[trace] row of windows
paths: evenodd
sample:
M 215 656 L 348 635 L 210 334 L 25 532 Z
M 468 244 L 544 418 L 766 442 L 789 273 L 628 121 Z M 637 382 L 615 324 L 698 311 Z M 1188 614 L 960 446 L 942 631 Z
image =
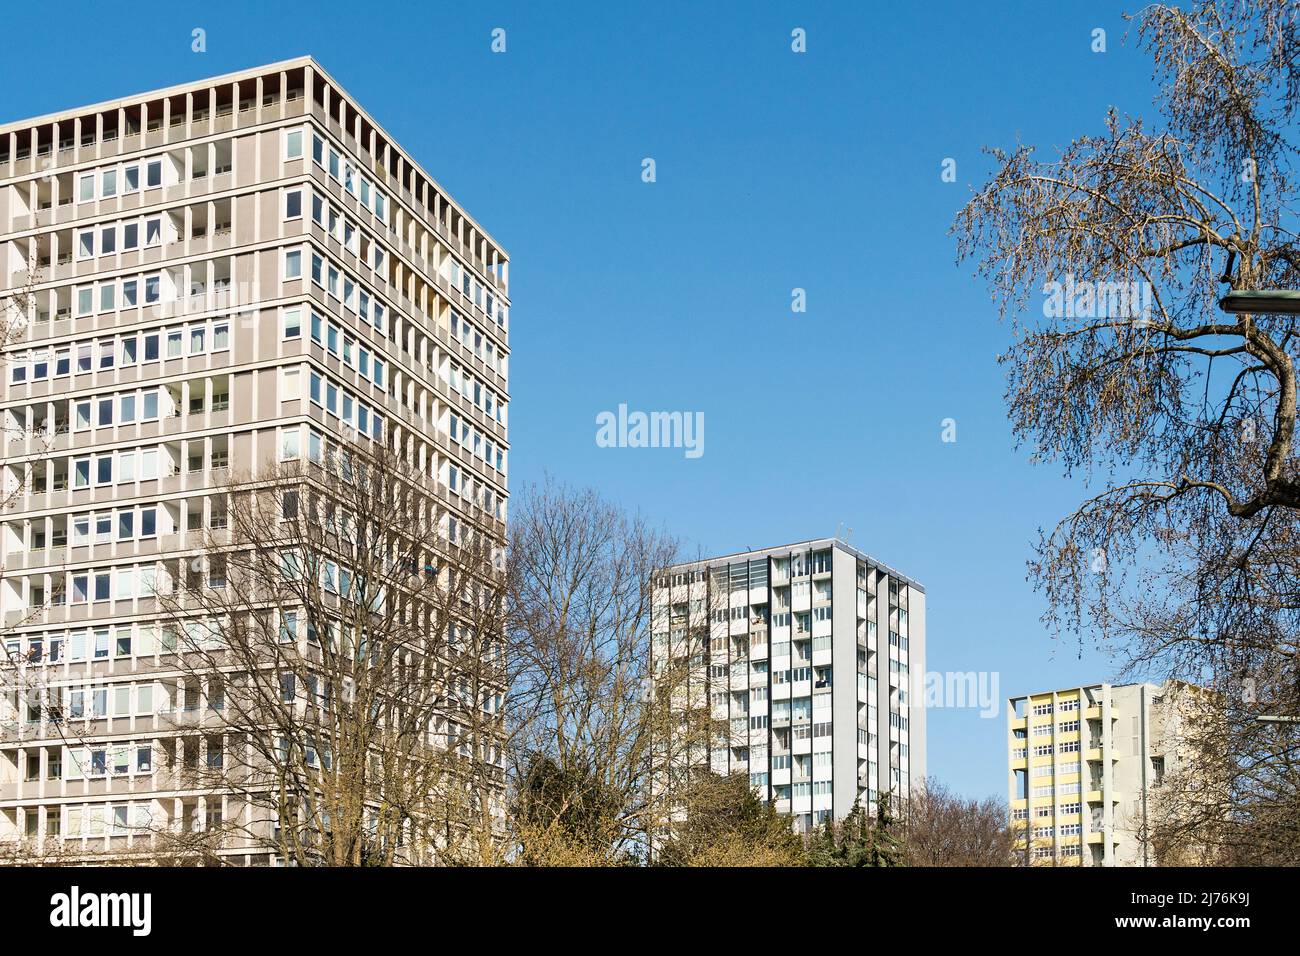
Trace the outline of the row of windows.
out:
M 312 582 L 325 591 L 355 603 L 361 601 L 368 588 L 375 611 L 381 609 L 383 604 L 382 588 L 376 589 L 372 583 L 368 584 L 361 576 L 355 576 L 349 567 L 332 559 L 310 556 L 305 563 L 301 552 L 292 550 L 281 553 L 281 572 L 286 580 Z M 292 635 L 282 630 L 282 640 L 286 642 L 292 640 Z M 291 614 L 291 618 L 296 618 L 296 614 Z M 292 680 L 292 674 L 286 675 Z
M 311 259 L 313 283 L 322 288 L 331 296 L 382 333 L 385 327 L 386 312 L 381 303 L 372 297 L 360 282 L 328 260 L 313 252 Z M 285 279 L 301 278 L 301 250 L 287 250 L 285 254 Z
M 76 234 L 75 259 L 81 261 L 161 245 L 162 221 L 160 216 L 145 216 L 137 219 L 79 229 Z
M 833 785 L 832 781 L 809 782 L 795 783 L 787 787 L 776 787 L 776 800 L 813 796 L 827 796 L 833 793 Z
M 327 145 L 319 135 L 313 135 L 312 156 L 314 163 L 324 169 L 365 207 L 372 212 L 379 221 L 386 222 L 387 212 L 387 196 L 352 166 L 351 162 Z M 291 135 L 286 138 L 286 155 L 290 158 L 298 158 L 302 144 Z M 299 152 L 292 155 L 295 145 Z
M 87 719 L 126 718 L 132 716 L 154 716 L 154 687 L 152 683 L 119 683 L 111 687 L 90 685 L 61 688 L 64 712 L 70 719 Z M 96 652 L 96 660 L 101 657 Z M 113 705 L 110 713 L 110 700 Z
M 158 570 L 154 564 L 137 565 L 117 566 L 84 571 L 68 572 L 55 575 L 51 604 L 56 606 L 63 605 L 65 596 L 72 606 L 155 597 L 158 593 Z
M 812 697 L 804 697 L 791 700 L 775 701 L 772 705 L 772 717 L 776 720 L 787 720 L 792 719 L 797 722 L 811 720 L 813 712 Z
M 279 441 L 281 461 L 298 461 L 302 452 L 302 426 L 288 426 L 280 430 Z M 307 428 L 307 456 L 309 461 L 318 464 L 326 463 L 327 448 L 331 455 L 339 447 L 331 443 L 327 443 L 323 435 L 315 429 Z M 345 453 L 345 465 L 348 460 Z
M 162 299 L 161 290 L 161 274 L 156 273 L 147 275 L 106 280 L 74 287 L 73 299 L 76 304 L 76 316 L 83 317 L 100 313 L 159 303 Z
M 364 254 L 366 263 L 376 272 L 383 273 L 386 255 L 383 247 L 378 242 L 370 241 L 366 250 L 361 249 L 361 238 L 364 232 L 353 224 L 351 220 L 325 201 L 320 195 L 313 192 L 310 194 L 312 220 L 347 250 L 360 258 Z M 302 217 L 302 193 L 298 191 L 285 192 L 284 211 L 286 221 Z
M 1081 789 L 1080 782 L 1075 782 L 1060 784 L 1058 788 L 1051 785 L 1034 787 L 1032 793 L 1034 797 L 1047 797 L 1052 796 L 1058 793 L 1062 795 L 1071 795 L 1080 793 Z M 1018 774 L 1023 771 L 1017 771 Z
M 11 368 L 11 382 L 15 384 L 61 377 L 73 374 L 86 374 L 98 370 L 110 370 L 116 367 L 130 367 L 139 363 L 226 351 L 230 348 L 229 321 L 222 319 L 195 322 L 182 326 L 128 334 L 36 350 L 13 358 Z
M 142 188 L 147 189 L 158 188 L 163 185 L 162 158 L 148 158 L 96 170 L 78 175 L 77 202 L 82 203 L 94 202 L 97 198 L 105 199 L 137 192 Z
M 1049 702 L 1034 704 L 1031 711 L 1034 716 L 1048 716 L 1054 713 L 1065 713 L 1076 712 L 1079 708 L 1079 698 L 1060 699 L 1055 706 Z M 1017 705 L 1024 704 L 1020 700 Z
M 6 648 L 12 658 L 21 654 L 28 663 L 59 663 L 65 660 L 72 662 L 141 656 L 153 656 L 158 649 L 167 652 L 175 649 L 175 634 L 172 627 L 152 625 L 119 625 L 111 629 L 107 627 L 67 631 L 54 631 L 35 634 L 24 638 L 13 637 L 6 641 Z
M 72 516 L 70 524 L 71 530 L 71 545 L 75 547 L 92 543 L 100 544 L 115 541 L 127 541 L 154 538 L 157 534 L 157 505 L 143 505 L 103 512 L 94 512 Z
M 156 447 L 142 448 L 110 452 L 74 458 L 72 464 L 72 488 L 77 489 L 114 484 L 126 484 L 166 477 L 173 473 L 170 464 L 164 469 L 160 463 L 170 460 L 160 458 L 160 449 Z
M 481 383 L 466 370 L 462 370 L 459 364 L 450 361 L 446 378 L 448 385 L 469 400 L 489 417 L 494 419 L 499 423 L 504 424 L 505 403 L 501 400 L 494 390 Z M 733 609 L 744 614 L 745 607 Z
M 123 837 L 133 833 L 147 835 L 153 828 L 152 804 L 145 802 L 111 804 L 76 804 L 63 807 L 50 807 L 47 811 L 45 834 L 47 838 L 83 838 Z M 197 808 L 187 811 L 186 825 L 193 833 L 202 829 L 215 830 L 221 827 L 222 812 L 219 800 L 207 803 L 205 814 L 201 815 Z M 26 836 L 36 837 L 39 826 L 39 818 L 34 810 L 28 810 L 26 818 Z M 150 772 L 137 769 L 137 774 Z
M 165 390 L 159 388 L 151 388 L 128 393 L 118 393 L 108 397 L 80 400 L 73 402 L 72 432 L 152 421 L 160 417 L 160 397 Z
M 330 354 L 340 358 L 344 364 L 358 372 L 362 377 L 370 380 L 381 389 L 385 389 L 385 377 L 386 363 L 380 357 L 332 322 L 328 322 L 313 310 L 310 319 L 310 337 L 314 342 L 323 346 Z M 286 340 L 301 337 L 301 311 L 295 308 L 285 310 L 282 324 L 283 336 Z
M 468 350 L 504 378 L 506 374 L 506 358 L 502 350 L 498 349 L 492 339 L 481 331 L 469 320 L 452 309 L 451 314 L 451 327 L 452 337 L 457 340 Z
M 774 570 L 776 578 L 795 577 L 802 577 L 812 574 L 830 573 L 832 569 L 832 552 L 828 550 L 814 552 L 811 556 L 806 552 L 801 552 L 789 558 L 782 557 L 774 558 Z
M 448 463 L 445 484 L 452 493 L 471 502 L 474 506 L 489 514 L 493 514 L 501 521 L 506 520 L 506 499 L 493 488 L 470 474 L 463 472 L 458 465 Z
M 751 612 L 748 606 L 743 604 L 729 608 L 715 609 L 711 616 L 714 623 L 721 623 L 748 620 L 752 616 L 757 619 L 760 614 L 760 607 L 756 604 Z M 460 373 L 458 364 L 451 362 L 451 382 L 457 383 L 452 386 L 464 394 L 459 384 L 458 377 Z M 465 380 L 470 381 L 468 373 L 465 373 Z
M 312 262 L 312 280 L 382 331 L 382 308 L 376 300 L 372 305 L 368 292 L 334 265 L 313 253 Z M 312 218 L 353 253 L 360 254 L 358 230 L 332 207 L 327 207 L 321 197 L 312 194 Z M 500 352 L 491 340 L 453 311 L 452 324 L 453 335 L 499 373 L 504 375 L 504 363 Z M 295 278 L 301 275 L 300 253 L 287 252 L 285 278 Z M 289 192 L 286 199 L 286 217 L 301 216 L 301 196 Z M 383 267 L 383 250 L 376 244 L 372 244 L 371 264 L 377 271 Z M 479 303 L 482 308 L 481 287 L 475 282 L 480 291 Z M 504 314 L 497 320 L 504 325 Z M 492 298 L 488 295 L 489 312 Z M 467 273 L 464 282 L 470 283 Z
M 109 397 L 80 400 L 73 403 L 72 428 L 74 432 L 98 428 L 152 421 L 159 418 L 159 399 L 162 389 L 152 388 L 129 393 L 120 393 Z
M 110 776 L 150 775 L 153 771 L 152 746 L 147 744 L 136 745 L 126 744 L 108 747 L 68 748 L 67 754 L 68 758 L 65 779 L 70 780 L 103 778 Z M 116 811 L 124 813 L 127 807 L 119 806 Z M 144 805 L 136 804 L 137 809 L 146 810 Z M 77 828 L 69 828 L 75 833 Z
M 794 682 L 811 680 L 812 674 L 812 670 L 810 666 L 806 666 L 772 671 L 772 682 L 774 685 Z
M 313 134 L 312 157 L 315 164 L 324 169 L 380 221 L 386 222 L 387 197 L 363 175 L 353 168 L 348 160 L 326 144 L 320 136 Z M 460 288 L 463 294 L 504 329 L 506 320 L 504 303 L 453 260 L 451 264 L 450 284 Z M 286 134 L 286 158 L 298 158 L 301 154 L 301 131 L 294 130 Z M 336 226 L 334 219 L 325 219 L 323 209 L 319 216 L 313 202 L 313 217 L 334 235 Z M 337 235 L 346 246 L 349 240 L 345 235 Z
M 505 450 L 492 439 L 481 432 L 468 421 L 453 413 L 449 417 L 449 433 L 452 440 L 503 475 L 505 471 Z
M 383 440 L 384 419 L 375 409 L 348 390 L 338 385 L 331 379 L 312 370 L 309 377 L 309 397 L 312 403 L 323 409 L 344 424 L 356 429 L 362 436 L 369 436 L 378 442 Z M 287 393 L 287 397 L 296 397 L 291 393 Z

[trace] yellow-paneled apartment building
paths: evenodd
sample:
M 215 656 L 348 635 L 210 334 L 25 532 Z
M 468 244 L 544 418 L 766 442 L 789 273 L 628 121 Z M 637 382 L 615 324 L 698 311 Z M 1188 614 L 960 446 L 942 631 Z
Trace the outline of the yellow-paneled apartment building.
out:
M 1009 802 L 1012 825 L 1022 835 L 1021 850 L 1039 865 L 1131 866 L 1154 864 L 1143 837 L 1150 815 L 1150 802 L 1164 775 L 1180 767 L 1179 746 L 1189 708 L 1202 698 L 1194 686 L 1171 680 L 1162 685 L 1147 683 L 1081 686 L 1009 699 L 1008 704 Z
M 508 263 L 506 254 L 313 58 L 301 58 L 0 126 L 0 292 L 22 312 L 2 345 L 0 583 L 6 685 L 0 699 L 0 841 L 27 841 L 38 853 L 55 847 L 97 855 L 130 850 L 138 835 L 162 827 L 197 827 L 228 812 L 223 794 L 193 791 L 166 768 L 177 761 L 175 728 L 194 725 L 221 697 L 180 676 L 160 622 L 157 596 L 200 545 L 203 530 L 225 527 L 224 486 L 231 468 L 256 472 L 259 462 L 328 460 L 339 443 L 378 443 L 414 461 L 440 503 L 449 540 L 465 525 L 504 528 L 507 460 Z

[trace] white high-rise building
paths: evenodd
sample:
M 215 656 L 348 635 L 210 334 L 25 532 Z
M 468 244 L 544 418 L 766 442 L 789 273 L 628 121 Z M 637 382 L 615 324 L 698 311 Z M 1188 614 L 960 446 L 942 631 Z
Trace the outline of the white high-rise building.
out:
M 4 692 L 0 699 L 0 838 L 93 853 L 128 851 L 145 824 L 188 827 L 226 812 L 224 795 L 186 788 L 162 769 L 180 716 L 222 705 L 218 694 L 181 678 L 162 627 L 156 589 L 168 588 L 209 529 L 224 527 L 227 474 L 266 462 L 313 460 L 346 443 L 385 445 L 415 464 L 439 502 L 449 547 L 465 525 L 503 530 L 507 489 L 508 258 L 503 250 L 312 58 L 304 58 L 0 125 L 0 290 L 24 311 L 3 342 L 0 530 Z
M 909 675 L 925 673 L 925 590 L 919 583 L 838 540 L 819 539 L 778 547 L 727 555 L 676 566 L 656 581 L 651 655 L 659 663 L 690 654 L 692 686 L 685 698 L 705 707 L 730 730 L 696 759 L 720 773 L 745 773 L 756 791 L 805 831 L 830 817 L 841 818 L 858 802 L 869 806 L 884 792 L 903 797 L 925 777 L 925 716 L 922 702 L 909 699 Z

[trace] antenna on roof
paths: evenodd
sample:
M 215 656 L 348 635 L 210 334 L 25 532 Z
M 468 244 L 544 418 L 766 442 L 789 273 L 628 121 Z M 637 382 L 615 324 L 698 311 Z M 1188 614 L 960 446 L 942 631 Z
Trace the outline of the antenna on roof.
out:
M 853 527 L 848 527 L 841 521 L 837 527 L 836 538 L 847 544 L 853 532 Z

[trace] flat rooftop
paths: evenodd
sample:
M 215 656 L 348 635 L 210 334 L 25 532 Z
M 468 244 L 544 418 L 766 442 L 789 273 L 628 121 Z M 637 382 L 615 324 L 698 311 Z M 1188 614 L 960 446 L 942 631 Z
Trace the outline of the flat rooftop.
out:
M 681 562 L 672 566 L 678 568 L 697 568 L 764 557 L 774 554 L 800 550 L 821 550 L 827 548 L 838 548 L 902 581 L 924 593 L 925 589 L 923 585 L 894 568 L 839 539 L 834 537 L 827 537 L 793 542 L 786 544 L 713 556 L 691 561 Z
M 435 190 L 508 261 L 508 253 L 448 192 L 360 103 L 358 99 L 350 93 L 310 54 L 236 71 L 198 79 L 170 86 L 151 89 L 95 103 L 75 105 L 52 113 L 0 122 L 0 136 L 50 124 L 133 106 L 154 99 L 161 99 L 215 88 L 280 72 L 289 72 L 309 67 L 338 94 L 344 97 L 360 116 L 415 169 L 422 175 Z

